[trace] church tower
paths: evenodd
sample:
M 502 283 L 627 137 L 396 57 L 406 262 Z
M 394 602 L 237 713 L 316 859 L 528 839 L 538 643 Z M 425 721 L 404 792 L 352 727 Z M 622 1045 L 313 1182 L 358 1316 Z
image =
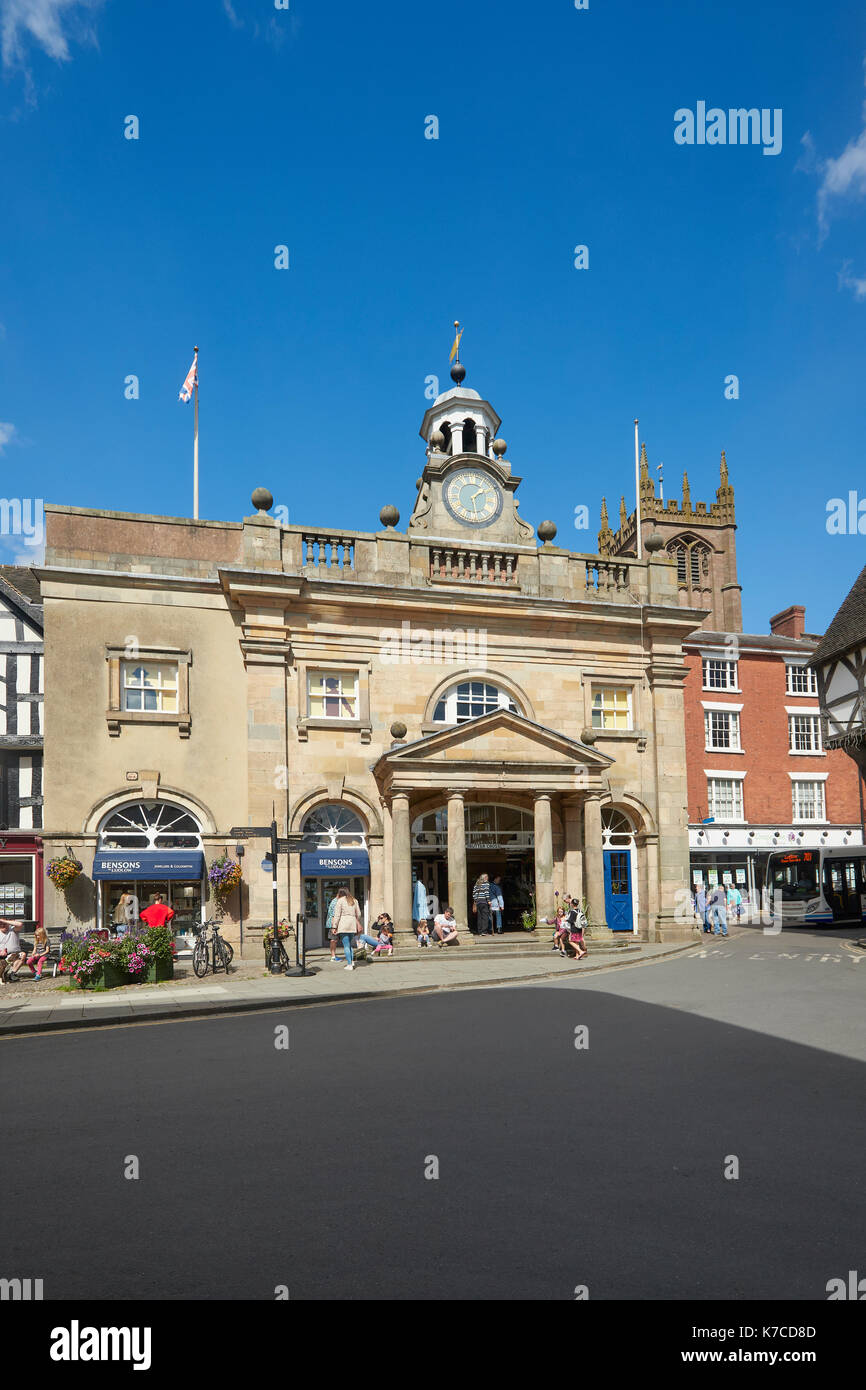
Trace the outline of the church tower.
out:
M 665 550 L 676 562 L 680 606 L 709 609 L 709 616 L 700 624 L 704 629 L 727 632 L 742 632 L 741 586 L 737 580 L 734 487 L 730 484 L 725 453 L 721 453 L 719 485 L 714 503 L 692 502 L 688 473 L 683 473 L 682 500 L 664 498 L 656 494 L 655 484 L 650 475 L 646 447 L 643 443 L 640 454 L 640 478 L 641 538 L 644 545 L 649 534 L 655 530 L 662 536 Z M 620 527 L 615 533 L 610 529 L 606 505 L 603 499 L 598 545 L 600 554 L 610 556 L 636 554 L 635 513 L 627 516 L 624 501 L 620 510 Z

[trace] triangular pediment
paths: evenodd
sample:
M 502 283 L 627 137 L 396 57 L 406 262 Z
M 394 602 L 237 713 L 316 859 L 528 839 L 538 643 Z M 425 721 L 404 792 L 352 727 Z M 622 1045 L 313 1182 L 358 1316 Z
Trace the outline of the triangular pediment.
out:
M 614 760 L 584 744 L 508 710 L 497 710 L 455 726 L 448 726 L 411 743 L 399 746 L 381 757 L 377 766 L 390 765 L 394 770 L 403 765 L 480 763 L 540 765 L 547 769 L 559 766 L 564 770 L 582 766 L 591 774 L 609 769 Z

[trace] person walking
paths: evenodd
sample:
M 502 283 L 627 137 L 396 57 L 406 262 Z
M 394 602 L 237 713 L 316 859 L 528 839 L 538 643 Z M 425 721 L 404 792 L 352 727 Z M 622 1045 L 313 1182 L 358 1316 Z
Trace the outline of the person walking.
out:
M 175 917 L 175 910 L 166 904 L 162 894 L 157 893 L 151 904 L 140 913 L 141 920 L 145 922 L 148 927 L 158 928 L 168 925 Z
M 503 927 L 504 900 L 501 876 L 496 876 L 492 882 L 490 892 L 490 908 L 494 934 L 502 934 Z
M 700 918 L 702 925 L 702 930 L 704 934 L 711 934 L 712 928 L 709 921 L 708 912 L 708 905 L 709 901 L 706 889 L 702 882 L 695 895 L 695 913 Z
M 330 959 L 332 963 L 337 963 L 337 953 L 338 939 L 337 934 L 333 926 L 333 920 L 337 902 L 336 894 L 329 903 L 326 920 L 326 934 L 330 951 Z
M 361 917 L 359 905 L 353 896 L 344 887 L 338 891 L 333 923 L 336 935 L 340 938 L 346 958 L 346 970 L 355 970 L 353 950 L 354 942 L 361 929 Z
M 490 900 L 491 896 L 489 879 L 487 874 L 481 874 L 476 881 L 473 888 L 473 913 L 476 917 L 476 935 L 491 934 L 490 921 Z
M 708 916 L 713 928 L 713 935 L 721 935 L 727 937 L 727 912 L 726 893 L 724 888 L 717 884 L 710 895 L 708 905 Z
M 726 906 L 729 913 L 734 913 L 737 921 L 739 924 L 742 908 L 742 895 L 739 889 L 733 884 L 728 886 L 726 894 Z

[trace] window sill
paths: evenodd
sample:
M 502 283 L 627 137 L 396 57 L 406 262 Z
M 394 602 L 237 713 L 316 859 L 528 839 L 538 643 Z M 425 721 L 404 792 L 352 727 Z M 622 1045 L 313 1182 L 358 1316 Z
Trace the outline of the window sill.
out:
M 739 749 L 716 747 L 717 746 L 705 745 L 705 753 L 720 753 L 724 755 L 729 755 L 744 756 L 745 752 L 742 748 Z
M 140 711 L 107 710 L 106 715 L 109 737 L 119 737 L 122 725 L 140 725 L 149 724 L 162 725 L 177 728 L 180 738 L 190 738 L 191 718 L 190 713 L 168 713 Z
M 316 718 L 306 718 L 298 721 L 297 727 L 298 733 L 298 740 L 303 742 L 308 741 L 308 730 L 326 730 L 346 732 L 360 732 L 360 743 L 371 743 L 372 725 L 360 720 Z
M 827 756 L 825 750 L 799 750 L 789 749 L 789 756 L 806 757 L 812 757 L 814 758 Z

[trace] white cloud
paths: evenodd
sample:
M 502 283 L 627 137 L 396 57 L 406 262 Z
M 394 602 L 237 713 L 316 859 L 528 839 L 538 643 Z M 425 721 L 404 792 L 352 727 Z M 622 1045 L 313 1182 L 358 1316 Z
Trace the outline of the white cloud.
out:
M 86 40 L 92 37 L 92 33 L 81 12 L 99 7 L 103 0 L 0 0 L 0 45 L 4 67 L 27 69 L 26 52 L 28 43 L 32 42 L 57 61 L 69 60 L 69 39 Z
M 0 422 L 0 454 L 7 444 L 11 442 L 16 435 L 16 428 L 13 424 L 9 423 Z
M 814 167 L 821 177 L 817 197 L 819 240 L 823 241 L 828 233 L 832 210 L 846 200 L 855 201 L 866 197 L 866 102 L 862 112 L 863 127 L 859 133 L 851 139 L 838 157 L 815 161 Z M 803 139 L 807 161 L 814 158 L 814 145 L 808 132 Z M 866 58 L 864 58 L 864 76 L 866 76 Z
M 866 300 L 866 276 L 860 277 L 855 276 L 850 273 L 850 262 L 845 262 L 838 274 L 838 284 L 840 289 L 848 289 L 852 291 L 856 300 L 861 301 Z

